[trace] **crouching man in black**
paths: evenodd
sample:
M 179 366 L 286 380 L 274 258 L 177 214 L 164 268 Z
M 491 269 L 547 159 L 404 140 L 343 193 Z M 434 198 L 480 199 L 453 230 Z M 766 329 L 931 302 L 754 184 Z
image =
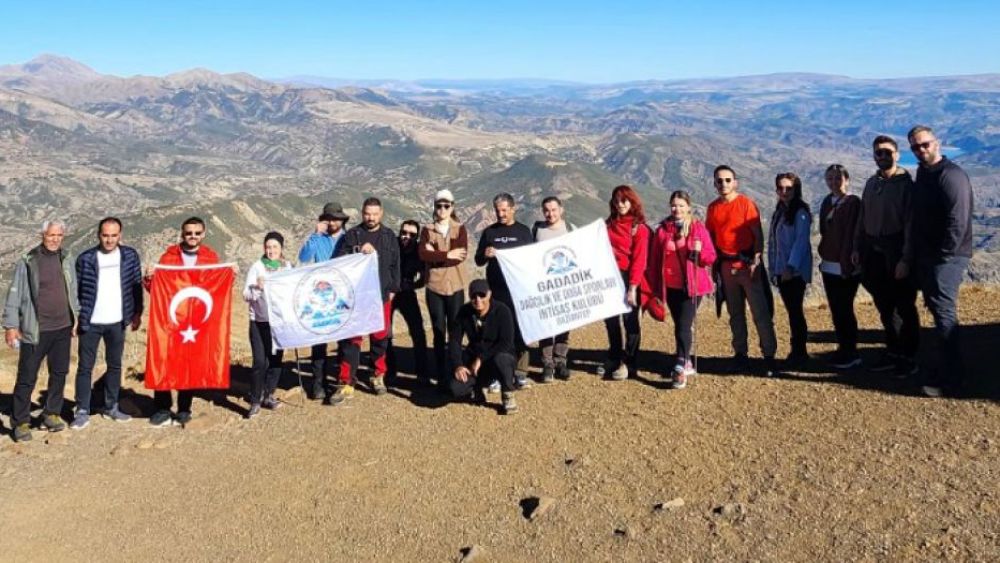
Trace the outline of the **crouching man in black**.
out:
M 514 351 L 514 326 L 512 313 L 508 307 L 501 302 L 493 300 L 489 285 L 486 280 L 478 279 L 471 282 L 469 286 L 470 302 L 461 307 L 458 314 L 458 320 L 467 343 L 463 353 L 462 364 L 456 368 L 449 388 L 454 397 L 472 397 L 475 403 L 485 403 L 486 399 L 483 388 L 496 379 L 501 383 L 503 414 L 517 413 L 518 408 L 514 395 L 514 373 L 517 362 Z

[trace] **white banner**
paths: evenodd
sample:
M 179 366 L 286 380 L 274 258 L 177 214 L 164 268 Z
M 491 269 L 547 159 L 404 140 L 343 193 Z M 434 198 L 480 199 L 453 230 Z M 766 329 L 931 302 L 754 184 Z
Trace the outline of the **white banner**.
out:
M 497 257 L 510 290 L 521 332 L 526 343 L 538 341 L 610 317 L 625 313 L 630 310 L 625 300 L 626 288 L 618 269 L 610 244 L 605 223 L 598 220 L 590 224 L 553 239 L 519 247 L 497 251 Z
M 367 254 L 353 254 L 332 260 L 270 274 L 265 281 L 264 294 L 268 304 L 270 325 L 275 347 L 282 349 L 297 348 L 340 340 L 360 335 L 367 335 L 384 329 L 383 307 L 378 270 L 377 253 Z

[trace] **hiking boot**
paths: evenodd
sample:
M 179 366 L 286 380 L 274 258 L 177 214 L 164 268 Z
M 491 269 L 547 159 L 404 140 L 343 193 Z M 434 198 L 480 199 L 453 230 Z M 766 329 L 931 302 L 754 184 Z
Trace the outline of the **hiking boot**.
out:
M 42 425 L 50 432 L 58 432 L 63 430 L 67 427 L 65 423 L 58 415 L 52 414 L 47 414 L 43 416 Z
M 149 421 L 152 426 L 157 427 L 162 427 L 171 425 L 173 421 L 171 412 L 168 410 L 159 410 L 150 417 Z
M 807 352 L 793 352 L 788 355 L 784 362 L 785 366 L 790 369 L 795 369 L 801 367 L 809 361 L 810 358 Z
M 748 374 L 751 367 L 749 357 L 745 354 L 738 354 L 733 355 L 732 363 L 730 369 L 730 373 L 737 374 Z
M 622 381 L 627 379 L 629 374 L 628 366 L 624 363 L 620 363 L 617 368 L 610 372 L 610 378 L 615 381 Z
M 862 362 L 861 358 L 855 354 L 837 354 L 831 364 L 832 367 L 838 370 L 849 370 L 861 366 Z
M 257 417 L 261 412 L 261 404 L 257 403 L 252 403 L 245 417 L 247 420 Z
M 342 384 L 330 398 L 330 404 L 335 406 L 342 404 L 347 400 L 353 397 L 354 391 L 353 385 L 349 384 Z
M 531 380 L 525 375 L 516 375 L 514 383 L 515 389 L 520 390 L 530 388 L 532 384 Z
M 781 373 L 777 365 L 775 358 L 771 357 L 765 357 L 764 360 L 764 375 L 769 378 L 778 377 Z
M 324 387 L 321 385 L 317 386 L 313 386 L 312 393 L 312 399 L 316 401 L 323 401 L 327 398 L 327 394 Z
M 372 391 L 377 395 L 385 395 L 388 391 L 386 385 L 384 381 L 384 375 L 376 375 L 371 378 L 370 382 Z
M 544 366 L 542 374 L 542 383 L 550 383 L 554 381 L 555 377 L 555 368 L 552 366 Z
M 273 395 L 269 395 L 263 399 L 261 403 L 261 407 L 268 410 L 276 410 L 280 408 L 281 404 Z
M 896 369 L 898 360 L 899 359 L 895 354 L 885 351 L 883 351 L 873 363 L 868 367 L 868 371 L 878 373 L 892 371 Z
M 569 380 L 571 375 L 568 365 L 564 363 L 556 364 L 556 377 L 561 380 Z
M 487 393 L 494 394 L 501 392 L 501 385 L 499 381 L 494 380 L 487 388 Z
M 502 403 L 503 413 L 507 415 L 513 414 L 518 411 L 518 406 L 515 398 L 513 392 L 504 392 L 502 395 Z
M 176 416 L 176 420 L 180 425 L 184 426 L 190 422 L 193 417 L 191 411 L 179 411 Z
M 688 378 L 683 369 L 680 371 L 673 374 L 672 389 L 684 389 L 687 385 Z
M 104 417 L 113 421 L 122 423 L 131 421 L 132 417 L 119 409 L 118 405 L 115 405 L 111 408 L 105 410 L 103 415 Z
M 85 428 L 89 425 L 89 419 L 90 417 L 88 412 L 84 410 L 78 410 L 75 414 L 74 418 L 69 427 L 74 430 L 81 430 Z
M 16 426 L 13 430 L 12 436 L 15 442 L 32 441 L 32 432 L 29 423 L 23 423 Z

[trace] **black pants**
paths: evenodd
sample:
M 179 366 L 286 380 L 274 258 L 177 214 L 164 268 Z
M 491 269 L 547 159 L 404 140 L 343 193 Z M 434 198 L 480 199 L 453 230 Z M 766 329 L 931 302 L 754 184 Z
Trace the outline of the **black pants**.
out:
M 500 381 L 502 391 L 511 392 L 514 388 L 514 373 L 517 361 L 513 355 L 506 353 L 500 353 L 495 355 L 490 359 L 483 362 L 476 376 L 470 376 L 466 382 L 460 382 L 451 373 L 449 386 L 453 397 L 468 397 L 477 387 L 482 388 L 496 380 Z
M 860 281 L 858 276 L 845 277 L 837 275 L 822 273 L 824 288 L 832 318 L 838 345 L 838 352 L 847 355 L 855 355 L 857 350 L 858 326 L 854 308 L 854 303 Z
M 861 283 L 871 295 L 878 311 L 885 331 L 886 345 L 889 352 L 913 359 L 917 353 L 919 342 L 919 320 L 916 308 L 917 289 L 912 279 L 895 280 L 895 263 L 890 262 L 886 256 L 878 251 L 871 250 L 866 252 L 863 261 L 863 271 Z
M 249 321 L 249 336 L 253 360 L 252 369 L 250 399 L 251 403 L 259 404 L 263 398 L 273 394 L 279 382 L 282 370 L 283 350 L 272 351 L 272 340 L 269 322 Z
M 411 338 L 415 373 L 419 379 L 427 379 L 429 375 L 427 369 L 427 352 L 426 335 L 424 329 L 422 316 L 415 290 L 403 290 L 396 294 L 392 302 L 392 311 L 401 313 Z M 387 355 L 387 369 L 389 374 L 395 375 L 397 371 L 397 361 L 391 334 Z
M 694 352 L 694 340 L 693 327 L 700 297 L 691 298 L 686 290 L 668 288 L 666 297 L 668 306 L 674 326 L 676 361 L 677 365 L 682 365 L 691 360 Z
M 923 370 L 926 383 L 955 391 L 961 388 L 965 382 L 965 372 L 960 343 L 960 326 L 957 311 L 959 288 L 969 264 L 970 258 L 951 256 L 936 264 L 918 264 L 917 269 L 919 281 L 925 304 L 932 314 L 935 324 L 934 339 L 931 343 L 932 366 Z
M 608 337 L 609 346 L 608 351 L 608 358 L 613 370 L 617 368 L 623 360 L 629 367 L 634 367 L 641 342 L 640 315 L 642 310 L 636 305 L 631 311 L 623 315 L 608 318 L 604 321 Z M 623 278 L 628 286 L 627 272 L 620 272 Z M 622 327 L 624 327 L 625 338 L 623 343 Z
M 529 358 L 527 352 L 528 347 L 524 341 L 520 328 L 513 299 L 507 287 L 503 286 L 492 290 L 492 294 L 494 299 L 503 303 L 510 309 L 514 325 L 514 340 L 516 363 L 516 371 L 527 372 L 529 365 Z
M 172 391 L 154 391 L 154 404 L 157 411 L 165 410 L 170 411 L 173 406 Z M 177 393 L 177 412 L 191 412 L 194 394 L 194 390 L 179 390 Z
M 449 295 L 438 294 L 428 289 L 424 292 L 432 327 L 435 367 L 436 373 L 443 377 L 449 377 L 461 362 L 461 346 L 462 336 L 461 327 L 457 320 L 458 312 L 465 300 L 464 289 Z
M 18 369 L 14 388 L 11 421 L 13 427 L 30 422 L 31 395 L 34 390 L 42 360 L 46 360 L 49 373 L 48 385 L 43 414 L 60 414 L 63 406 L 65 383 L 69 368 L 72 327 L 57 330 L 40 332 L 37 344 L 22 343 L 19 350 Z
M 313 378 L 313 396 L 317 395 L 326 388 L 326 376 L 332 374 L 336 360 L 328 355 L 328 342 L 311 346 L 311 363 Z
M 778 285 L 779 293 L 788 315 L 791 334 L 790 342 L 791 346 L 791 354 L 797 356 L 805 356 L 807 352 L 807 343 L 808 328 L 803 308 L 804 297 L 807 284 L 802 277 L 796 276 L 786 281 L 779 280 Z
M 103 377 L 104 397 L 104 408 L 109 411 L 117 406 L 121 387 L 122 360 L 125 338 L 125 327 L 121 322 L 112 324 L 92 324 L 87 331 L 79 335 L 78 350 L 79 361 L 75 380 L 77 411 L 91 412 L 92 374 L 100 341 L 104 340 L 107 369 Z

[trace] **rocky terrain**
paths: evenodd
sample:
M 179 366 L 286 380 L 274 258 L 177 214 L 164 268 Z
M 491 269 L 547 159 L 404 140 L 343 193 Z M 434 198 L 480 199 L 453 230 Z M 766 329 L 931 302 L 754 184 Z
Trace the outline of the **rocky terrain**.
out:
M 98 555 L 102 559 L 443 561 L 659 561 L 995 561 L 1000 549 L 1000 386 L 990 352 L 1000 334 L 1000 293 L 994 288 L 975 286 L 964 289 L 960 308 L 974 385 L 968 398 L 931 400 L 917 396 L 914 384 L 858 371 L 838 374 L 824 367 L 833 347 L 828 310 L 809 308 L 813 360 L 801 370 L 776 379 L 723 374 L 729 352 L 727 319 L 716 319 L 707 302 L 698 320 L 699 374 L 687 390 L 669 390 L 661 379 L 673 346 L 667 326 L 645 319 L 641 377 L 624 382 L 602 381 L 592 374 L 607 341 L 599 324 L 573 332 L 572 379 L 518 392 L 521 413 L 501 417 L 495 408 L 450 403 L 401 374 L 385 398 L 362 393 L 346 407 L 326 407 L 303 399 L 294 373 L 283 379 L 283 408 L 244 422 L 247 350 L 239 329 L 246 321 L 241 308 L 233 325 L 234 388 L 228 393 L 204 393 L 195 402 L 196 419 L 186 428 L 151 428 L 142 417 L 124 425 L 96 419 L 83 432 L 35 433 L 33 443 L 0 443 L 0 549 L 7 560 L 71 561 Z M 870 304 L 859 304 L 864 358 L 872 359 L 878 351 L 877 317 Z M 150 396 L 132 376 L 124 393 L 126 408 L 144 418 L 152 411 Z M 9 409 L 12 353 L 0 353 L 0 409 Z M 130 337 L 128 366 L 141 366 L 142 335 Z M 776 313 L 782 354 L 787 351 L 787 328 L 781 308 Z M 404 363 L 409 359 L 406 337 L 398 336 Z
M 915 122 L 931 123 L 972 176 L 976 190 L 978 255 L 970 272 L 973 280 L 1000 282 L 1000 164 L 1000 134 L 991 124 L 1000 119 L 1000 75 L 890 80 L 855 80 L 846 77 L 800 74 L 600 85 L 537 81 L 439 81 L 354 83 L 306 77 L 271 81 L 244 74 L 221 74 L 198 68 L 161 77 L 103 75 L 77 61 L 45 54 L 27 63 L 0 66 L 0 257 L 0 284 L 13 257 L 33 243 L 40 220 L 57 215 L 71 223 L 73 249 L 88 244 L 95 219 L 111 213 L 126 218 L 126 237 L 151 260 L 174 235 L 181 217 L 196 211 L 212 220 L 219 250 L 231 260 L 252 260 L 261 234 L 274 227 L 300 238 L 308 231 L 319 204 L 332 199 L 355 208 L 366 194 L 380 195 L 388 203 L 388 222 L 394 226 L 402 217 L 428 218 L 430 196 L 444 186 L 456 193 L 461 217 L 474 229 L 490 220 L 487 201 L 499 190 L 512 192 L 532 216 L 545 194 L 565 197 L 570 220 L 582 224 L 604 214 L 610 188 L 625 181 L 638 187 L 649 204 L 651 220 L 666 212 L 666 196 L 676 188 L 690 191 L 700 207 L 712 200 L 711 169 L 722 161 L 734 166 L 742 178 L 742 188 L 769 210 L 773 204 L 772 178 L 779 171 L 794 170 L 804 178 L 807 197 L 814 202 L 825 194 L 821 175 L 828 164 L 839 161 L 852 171 L 856 190 L 871 172 L 869 141 L 880 132 L 901 138 Z

